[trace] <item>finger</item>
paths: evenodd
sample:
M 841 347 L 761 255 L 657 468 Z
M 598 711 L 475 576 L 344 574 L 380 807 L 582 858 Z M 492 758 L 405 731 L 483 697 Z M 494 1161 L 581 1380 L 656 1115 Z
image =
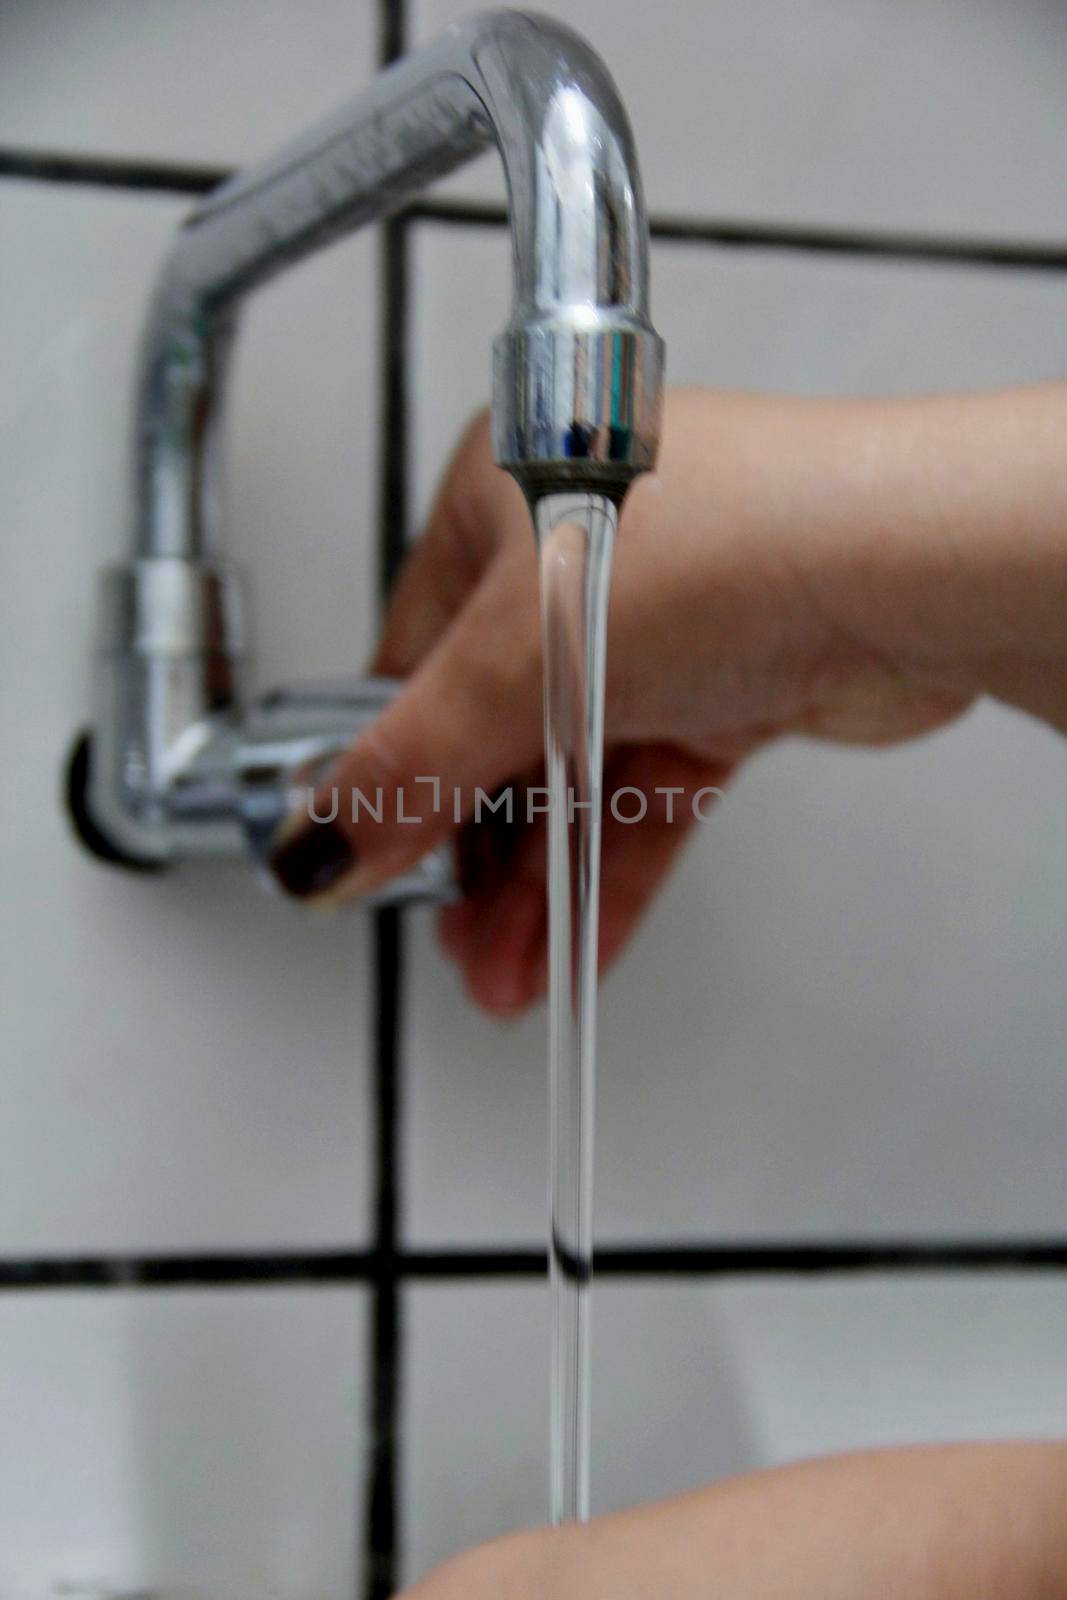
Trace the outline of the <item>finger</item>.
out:
M 423 533 L 409 554 L 393 588 L 371 670 L 378 674 L 407 677 L 419 666 L 462 609 L 498 548 L 513 528 L 528 537 L 529 515 L 517 484 L 492 461 L 487 415 L 483 414 L 473 420 L 461 440 L 444 477 Z
M 694 802 L 704 817 L 730 778 L 732 767 L 671 745 L 617 749 L 606 763 L 604 786 L 606 806 L 602 824 L 599 965 L 601 972 L 619 955 L 663 882 L 695 824 Z M 524 838 L 508 874 L 497 879 L 485 892 L 444 910 L 439 921 L 444 949 L 462 967 L 468 991 L 483 1008 L 498 1014 L 514 1015 L 544 995 L 547 977 L 547 919 L 545 913 L 545 831 L 542 822 Z M 541 917 L 534 917 L 533 904 L 541 905 Z M 640 821 L 625 821 L 644 809 Z
M 461 893 L 466 901 L 482 900 L 507 877 L 528 830 L 528 809 L 534 803 L 530 785 L 536 785 L 540 794 L 545 795 L 543 764 L 539 764 L 537 771 L 525 778 L 513 778 L 493 797 L 494 811 L 462 826 L 456 838 L 457 877 Z
M 515 1017 L 527 1009 L 536 996 L 539 955 L 546 943 L 547 907 L 543 869 L 532 876 L 516 877 L 503 894 L 481 909 L 468 945 L 463 969 L 466 988 L 472 1000 L 483 1010 L 499 1018 Z
M 731 764 L 695 755 L 678 746 L 651 745 L 622 749 L 611 762 L 604 785 L 608 804 L 602 826 L 600 915 L 598 963 L 601 973 L 609 967 L 629 942 L 643 914 L 663 884 L 699 819 L 707 816 L 727 786 L 736 768 Z M 638 822 L 621 820 L 638 814 L 638 795 L 647 802 L 647 811 Z
M 531 767 L 541 745 L 541 680 L 535 552 L 532 539 L 508 550 L 489 569 L 467 603 L 395 699 L 343 759 L 307 815 L 285 830 L 271 862 L 281 885 L 298 897 L 333 900 L 366 893 L 403 871 L 456 830 L 511 773 Z
M 477 836 L 477 846 L 467 845 L 468 872 L 461 880 L 465 898 L 441 909 L 438 929 L 444 950 L 462 970 L 468 990 L 482 1008 L 497 1016 L 509 1016 L 527 1007 L 534 995 L 533 977 L 540 950 L 544 947 L 546 908 L 545 887 L 546 845 L 543 815 L 528 821 L 526 802 L 531 786 L 543 790 L 544 778 L 543 763 L 515 783 L 516 813 L 514 826 L 507 830 L 471 823 L 464 833 Z

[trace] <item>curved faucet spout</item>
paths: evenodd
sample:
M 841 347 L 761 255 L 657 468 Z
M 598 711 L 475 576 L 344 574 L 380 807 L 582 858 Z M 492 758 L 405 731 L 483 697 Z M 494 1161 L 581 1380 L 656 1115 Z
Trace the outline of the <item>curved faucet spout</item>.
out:
M 549 18 L 506 11 L 485 13 L 450 29 L 433 47 L 402 59 L 348 105 L 264 164 L 239 174 L 208 197 L 183 225 L 154 296 L 145 337 L 137 404 L 135 455 L 136 554 L 211 560 L 219 548 L 215 486 L 227 362 L 239 303 L 247 292 L 336 237 L 397 210 L 430 183 L 495 141 L 506 171 L 514 260 L 512 317 L 495 346 L 493 411 L 496 458 L 527 486 L 584 480 L 618 491 L 655 460 L 662 361 L 661 345 L 648 320 L 647 225 L 631 131 L 613 82 L 597 56 L 572 30 Z
M 358 685 L 342 696 L 324 689 L 249 702 L 246 687 L 244 607 L 238 575 L 223 560 L 216 496 L 228 365 L 242 298 L 285 267 L 349 231 L 396 211 L 432 181 L 495 141 L 507 178 L 514 264 L 512 313 L 493 350 L 493 436 L 496 456 L 531 496 L 577 487 L 620 498 L 634 475 L 653 465 L 658 433 L 662 348 L 648 314 L 648 230 L 630 127 L 614 86 L 600 60 L 572 31 L 553 20 L 505 11 L 487 13 L 451 29 L 433 47 L 403 59 L 323 124 L 212 193 L 183 225 L 152 298 L 143 344 L 136 400 L 133 559 L 104 574 L 92 757 L 74 764 L 86 796 L 74 814 L 94 819 L 85 841 L 105 841 L 110 858 L 143 864 L 256 849 L 284 816 L 290 783 L 354 739 L 379 691 L 374 685 Z

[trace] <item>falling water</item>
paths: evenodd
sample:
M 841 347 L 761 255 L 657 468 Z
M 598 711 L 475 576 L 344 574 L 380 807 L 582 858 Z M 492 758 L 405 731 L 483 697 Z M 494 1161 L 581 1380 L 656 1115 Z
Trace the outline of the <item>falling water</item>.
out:
M 595 1097 L 596 1007 L 604 686 L 608 598 L 617 515 L 616 501 L 604 495 L 572 492 L 545 496 L 533 504 L 540 558 L 545 682 L 544 717 L 548 790 L 550 1226 L 549 1247 L 552 1318 L 550 1509 L 553 1522 L 587 1519 L 589 1508 L 590 1365 L 589 1301 L 592 1266 L 593 1133 Z

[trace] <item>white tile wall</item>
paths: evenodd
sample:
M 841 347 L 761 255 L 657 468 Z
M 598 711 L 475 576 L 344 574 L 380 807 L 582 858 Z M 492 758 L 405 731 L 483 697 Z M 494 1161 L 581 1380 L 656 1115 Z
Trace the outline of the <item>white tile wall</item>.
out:
M 151 280 L 187 202 L 12 183 L 1 185 L 0 452 L 6 525 L 0 706 L 10 779 L 4 787 L 5 1003 L 0 1029 L 4 1114 L 0 1121 L 0 1253 L 14 1255 L 357 1244 L 367 1236 L 368 929 L 358 916 L 332 928 L 263 895 L 242 871 L 187 870 L 164 881 L 134 881 L 92 864 L 69 839 L 57 792 L 65 746 L 86 715 L 95 568 L 122 554 L 127 513 L 124 474 L 134 350 Z M 354 1592 L 363 1452 L 366 1312 L 360 1292 L 7 1296 L 0 1305 L 0 1589 L 19 1600 L 56 1590 L 309 1597 Z M 253 570 L 259 682 L 359 670 L 371 642 L 375 399 L 374 242 L 367 237 L 342 246 L 265 291 L 249 310 L 236 364 L 227 490 L 231 552 Z M 229 162 L 270 147 L 367 78 L 373 46 L 368 9 L 338 4 L 318 9 L 209 7 L 68 6 L 6 8 L 0 26 L 0 141 Z
M 3 792 L 8 1000 L 4 1013 L 5 1115 L 0 1121 L 0 1249 L 10 1253 L 353 1241 L 366 1228 L 367 927 L 359 916 L 334 927 L 264 897 L 243 870 L 189 869 L 162 880 L 132 879 L 92 862 L 70 838 L 57 791 L 66 747 L 86 718 L 96 568 L 122 554 L 127 511 L 123 474 L 132 360 L 149 283 L 183 208 L 168 200 L 8 183 L 0 212 L 7 313 L 0 324 L 6 385 L 0 447 L 7 524 L 0 706 L 10 770 Z M 370 642 L 373 401 L 372 254 L 367 240 L 333 252 L 266 292 L 251 309 L 235 375 L 230 491 L 232 552 L 253 568 L 260 681 L 358 668 Z
M 1050 734 L 986 707 L 940 740 L 876 758 L 787 748 L 757 764 L 700 839 L 605 992 L 598 1211 L 604 1236 L 1064 1231 L 1066 848 L 1062 805 L 1067 753 Z M 56 794 L 59 755 L 85 714 L 93 569 L 122 548 L 129 371 L 145 297 L 182 203 L 8 182 L 0 185 L 0 454 L 6 561 L 0 604 L 6 1003 L 0 1025 L 0 1254 L 358 1243 L 367 1226 L 367 954 L 363 919 L 323 922 L 264 899 L 240 872 L 186 871 L 164 882 L 132 882 L 92 865 L 68 841 Z M 358 1450 L 359 1295 L 270 1293 L 7 1297 L 0 1306 L 0 1589 L 27 1600 L 61 1583 L 295 1597 L 351 1592 Z M 656 209 L 1056 237 L 1067 227 L 1064 13 L 1046 1 L 677 0 L 669 7 L 576 0 L 567 14 L 608 56 L 631 108 Z M 616 1505 L 741 1467 L 842 1444 L 1062 1426 L 1064 1292 L 1055 1281 L 988 1280 L 604 1287 L 597 1293 L 597 1496 Z M 259 680 L 359 669 L 372 639 L 374 242 L 361 238 L 270 287 L 251 307 L 236 371 L 229 487 L 231 549 L 254 568 Z M 376 17 L 369 1 L 25 0 L 0 12 L 0 143 L 228 163 L 252 158 L 358 88 L 371 71 Z M 656 247 L 653 293 L 675 380 L 867 391 L 1063 376 L 1067 352 L 1060 280 Z M 412 1574 L 463 1543 L 543 1513 L 544 1302 L 535 1286 L 420 1288 L 411 1298 L 405 1508 Z M 409 998 L 408 1235 L 418 1242 L 535 1241 L 543 1231 L 543 1016 L 501 1029 L 471 1012 L 417 917 Z M 420 230 L 415 247 L 416 481 L 421 508 L 461 421 L 488 390 L 488 342 L 507 306 L 505 238 Z M 468 8 L 458 0 L 415 0 L 419 38 Z M 454 179 L 458 193 L 499 193 L 491 161 Z
M 0 54 L 3 60 L 4 93 L 0 100 L 0 144 L 21 144 L 124 156 L 227 164 L 251 161 L 358 91 L 375 69 L 375 10 L 369 0 L 221 0 L 92 0 L 14 0 L 0 15 Z
M 0 1589 L 12 1600 L 36 1600 L 43 1595 L 178 1594 L 198 1600 L 259 1600 L 265 1594 L 311 1600 L 354 1593 L 358 1560 L 355 1533 L 365 1443 L 360 1430 L 365 1355 L 362 1295 L 347 1289 L 247 1290 L 5 1296 L 0 1302 Z
M 553 9 L 597 45 L 616 78 L 634 125 L 649 201 L 656 209 L 944 230 L 1062 236 L 1067 213 L 1062 171 L 1067 121 L 1062 85 L 1067 56 L 1067 13 L 1049 0 L 937 0 L 690 0 L 619 6 L 618 0 L 572 0 Z M 413 0 L 419 39 L 473 10 L 464 0 Z M 457 192 L 501 194 L 496 163 L 487 160 L 451 180 Z

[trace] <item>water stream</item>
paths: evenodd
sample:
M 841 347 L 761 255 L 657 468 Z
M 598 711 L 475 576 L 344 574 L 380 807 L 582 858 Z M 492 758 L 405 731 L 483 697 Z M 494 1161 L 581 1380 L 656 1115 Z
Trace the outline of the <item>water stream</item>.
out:
M 533 505 L 540 560 L 545 683 L 545 743 L 548 791 L 550 1227 L 549 1247 L 552 1318 L 550 1508 L 552 1522 L 587 1519 L 589 1511 L 590 1386 L 590 1318 L 600 838 L 604 688 L 608 597 L 617 517 L 617 503 L 603 495 L 571 492 L 543 497 Z

